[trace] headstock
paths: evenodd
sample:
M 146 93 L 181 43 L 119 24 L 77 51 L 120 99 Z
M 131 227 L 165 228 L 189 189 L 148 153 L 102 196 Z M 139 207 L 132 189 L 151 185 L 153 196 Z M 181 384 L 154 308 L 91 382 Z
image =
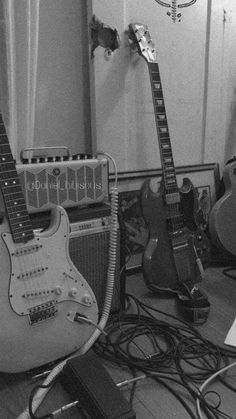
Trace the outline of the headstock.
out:
M 150 63 L 155 62 L 156 62 L 156 52 L 154 44 L 152 41 L 147 25 L 145 25 L 138 23 L 132 23 L 129 25 L 130 35 L 130 39 L 133 41 L 137 48 L 140 55 L 143 56 L 146 61 Z

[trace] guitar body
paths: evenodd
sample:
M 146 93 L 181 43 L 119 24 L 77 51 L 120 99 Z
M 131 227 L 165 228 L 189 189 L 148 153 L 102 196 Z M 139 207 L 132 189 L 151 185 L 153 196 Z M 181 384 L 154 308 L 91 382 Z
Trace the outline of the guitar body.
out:
M 225 192 L 223 196 L 215 203 L 210 214 L 210 218 L 209 222 L 210 228 L 210 232 L 213 242 L 219 247 L 229 252 L 236 257 L 236 211 L 235 213 L 236 205 L 236 161 L 233 161 L 225 166 L 223 173 L 223 177 L 225 188 Z
M 199 272 L 196 263 L 196 257 L 193 246 L 193 237 L 191 233 L 186 227 L 183 229 L 171 239 L 169 235 L 167 222 L 168 214 L 168 209 L 164 201 L 163 196 L 164 190 L 162 181 L 157 192 L 153 192 L 150 186 L 150 181 L 146 180 L 142 186 L 141 195 L 141 203 L 144 218 L 149 230 L 149 239 L 143 255 L 143 273 L 146 284 L 152 290 L 160 292 L 176 292 L 179 282 L 187 282 L 193 284 L 201 280 Z
M 193 243 L 197 251 L 199 257 L 204 268 L 205 268 L 209 265 L 211 258 L 211 245 L 209 240 L 204 230 L 200 226 L 197 218 L 197 214 L 199 207 L 197 196 L 194 186 L 189 178 L 183 178 L 183 184 L 180 189 L 180 195 L 181 211 L 183 215 L 184 223 L 193 236 Z
M 12 238 L 6 217 L 0 226 L 1 279 L 0 284 L 0 301 L 1 305 L 0 328 L 0 372 L 16 372 L 25 371 L 63 357 L 77 350 L 89 339 L 94 330 L 94 326 L 84 322 L 75 321 L 76 314 L 87 318 L 97 324 L 98 310 L 96 299 L 92 290 L 73 264 L 69 256 L 69 221 L 65 210 L 57 206 L 53 212 L 51 226 L 46 231 L 35 233 L 35 237 L 25 243 L 15 243 Z

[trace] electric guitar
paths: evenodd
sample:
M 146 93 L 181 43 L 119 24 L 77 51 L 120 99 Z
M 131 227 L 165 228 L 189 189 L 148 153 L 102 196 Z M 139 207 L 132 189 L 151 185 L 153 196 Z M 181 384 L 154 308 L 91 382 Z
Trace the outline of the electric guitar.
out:
M 196 225 L 192 231 L 185 224 L 182 210 L 181 195 L 185 197 L 192 189 L 189 181 L 187 189 L 185 183 L 180 190 L 178 188 L 166 113 L 159 68 L 156 58 L 155 48 L 146 25 L 135 23 L 130 25 L 131 38 L 137 47 L 139 53 L 147 62 L 150 78 L 155 117 L 162 165 L 163 175 L 157 192 L 153 190 L 150 179 L 145 181 L 141 190 L 141 204 L 144 218 L 149 230 L 149 239 L 143 255 L 143 274 L 147 285 L 151 290 L 161 292 L 176 292 L 180 284 L 185 284 L 190 290 L 204 277 L 204 271 L 197 248 L 203 246 L 204 232 L 199 230 Z
M 69 256 L 69 221 L 65 210 L 61 207 L 57 206 L 52 212 L 51 224 L 47 230 L 40 232 L 33 231 L 19 179 L 2 118 L 0 114 L 0 184 L 5 211 L 5 215 L 0 225 L 0 252 L 1 258 L 0 267 L 1 271 L 0 282 L 0 372 L 16 372 L 25 371 L 56 360 L 65 356 L 79 349 L 91 336 L 97 323 L 98 317 L 98 309 L 95 295 L 86 281 L 74 266 Z
M 223 175 L 223 179 L 225 187 L 225 192 L 223 196 L 218 200 L 216 202 L 211 210 L 209 223 L 210 227 L 210 231 L 213 242 L 220 248 L 225 250 L 234 256 L 236 256 L 236 219 L 235 215 L 236 203 L 236 163 L 235 158 L 224 166 Z

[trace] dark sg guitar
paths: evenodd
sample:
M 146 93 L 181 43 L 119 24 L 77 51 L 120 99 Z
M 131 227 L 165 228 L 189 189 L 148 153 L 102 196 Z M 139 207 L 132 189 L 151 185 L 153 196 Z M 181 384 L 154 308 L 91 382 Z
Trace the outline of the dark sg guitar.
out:
M 194 217 L 187 222 L 182 209 L 188 202 L 188 194 L 193 192 L 191 181 L 184 182 L 182 188 L 178 188 L 166 113 L 159 68 L 156 58 L 156 52 L 147 26 L 137 23 L 130 25 L 131 39 L 136 43 L 139 53 L 147 62 L 150 78 L 155 117 L 163 174 L 160 184 L 154 186 L 149 179 L 145 181 L 141 190 L 141 204 L 144 218 L 149 230 L 149 239 L 143 255 L 143 273 L 146 284 L 151 290 L 159 292 L 178 292 L 180 284 L 185 284 L 191 291 L 204 275 L 204 269 L 200 258 L 204 259 L 204 266 L 209 254 L 209 248 L 207 239 L 203 231 L 199 229 L 195 222 Z

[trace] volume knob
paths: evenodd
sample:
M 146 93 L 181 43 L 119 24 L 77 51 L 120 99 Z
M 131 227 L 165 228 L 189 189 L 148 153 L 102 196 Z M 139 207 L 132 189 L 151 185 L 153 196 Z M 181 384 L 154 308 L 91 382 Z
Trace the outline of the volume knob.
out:
M 82 299 L 82 303 L 84 303 L 86 305 L 91 305 L 92 301 L 91 296 L 87 293 L 83 295 Z
M 71 290 L 69 292 L 69 296 L 73 298 L 75 298 L 76 297 L 78 292 L 77 288 L 71 288 Z

